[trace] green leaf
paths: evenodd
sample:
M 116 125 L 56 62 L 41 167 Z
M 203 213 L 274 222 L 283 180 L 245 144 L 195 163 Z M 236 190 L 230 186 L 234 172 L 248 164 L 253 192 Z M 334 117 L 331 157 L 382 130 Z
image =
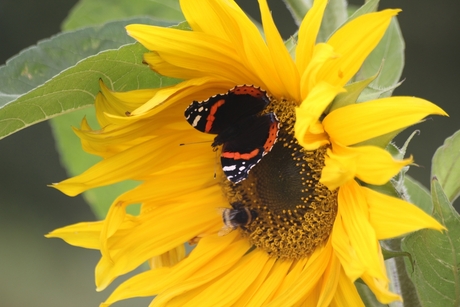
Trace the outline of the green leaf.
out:
M 394 85 L 386 87 L 375 87 L 375 85 L 370 85 L 364 90 L 363 91 L 358 99 L 358 102 L 363 102 L 373 100 L 378 98 L 391 96 L 392 92 L 398 87 L 402 84 L 402 80 L 401 82 L 397 83 Z
M 459 274 L 460 270 L 458 258 L 460 260 L 460 218 L 458 214 L 451 205 L 440 184 L 436 178 L 434 178 L 431 185 L 433 206 L 433 217 L 446 227 L 448 231 L 441 232 L 425 229 L 409 235 L 403 241 L 402 246 L 403 250 L 411 253 L 414 260 L 414 270 L 410 270 L 410 264 L 405 265 L 408 269 L 408 273 L 416 288 L 423 306 L 436 307 L 460 306 L 460 278 Z
M 0 67 L 0 139 L 14 132 L 50 118 L 91 104 L 98 89 L 98 79 L 103 77 L 107 80 L 115 81 L 114 85 L 120 88 L 138 88 L 142 86 L 147 87 L 151 78 L 157 78 L 141 61 L 145 49 L 138 45 L 133 45 L 88 59 L 82 60 L 103 50 L 116 48 L 134 41 L 125 34 L 124 25 L 134 22 L 142 22 L 152 24 L 158 23 L 155 19 L 140 18 L 123 21 L 113 22 L 100 27 L 83 29 L 58 35 L 22 52 L 8 61 L 5 65 Z M 164 25 L 170 25 L 163 22 L 159 22 Z M 133 81 L 128 79 L 134 77 Z
M 82 120 L 85 116 L 92 127 L 98 127 L 96 119 L 94 107 L 93 106 L 57 117 L 50 121 L 53 133 L 55 139 L 61 162 L 65 166 L 69 176 L 74 176 L 83 172 L 87 169 L 101 160 L 100 157 L 86 153 L 82 148 L 79 139 L 70 127 L 79 127 Z M 139 182 L 131 181 L 125 181 L 118 183 L 89 190 L 83 193 L 83 196 L 91 207 L 98 218 L 103 219 L 105 216 L 112 202 L 122 193 L 137 186 Z M 139 210 L 139 206 L 128 206 L 127 212 L 134 215 L 138 214 Z
M 162 77 L 152 72 L 146 65 L 142 64 L 142 56 L 147 50 L 138 43 L 124 46 L 117 50 L 105 51 L 81 61 L 76 65 L 64 71 L 44 84 L 25 94 L 2 108 L 0 114 L 0 138 L 39 122 L 49 119 L 53 117 L 92 105 L 99 89 L 97 80 L 101 79 L 115 90 L 130 90 L 142 88 L 148 88 L 162 80 L 163 85 L 172 84 L 175 80 L 168 78 Z
M 399 82 L 404 64 L 404 50 L 405 46 L 399 26 L 396 19 L 394 18 L 382 39 L 363 64 L 359 72 L 354 76 L 353 80 L 367 80 L 377 74 L 375 80 L 364 89 L 356 102 L 362 102 L 384 97 L 391 96 L 393 90 L 399 86 L 402 82 Z M 354 11 L 349 7 L 348 10 L 352 15 L 340 25 L 341 26 L 362 15 L 376 11 L 380 0 L 370 0 Z M 333 32 L 329 33 L 329 37 L 340 27 L 335 27 Z M 339 9 L 340 13 L 343 10 Z
M 363 302 L 366 307 L 387 307 L 390 305 L 383 304 L 378 301 L 374 294 L 365 283 L 357 281 L 354 283 Z
M 387 259 L 385 249 L 390 250 L 396 257 L 386 260 L 385 264 L 387 275 L 390 280 L 390 291 L 400 294 L 403 298 L 404 306 L 411 307 L 421 307 L 415 288 L 407 273 L 405 261 L 405 258 L 412 263 L 412 257 L 409 253 L 401 251 L 401 242 L 402 238 L 396 238 L 392 239 L 386 240 L 380 242 L 384 258 Z M 402 307 L 401 303 L 396 301 L 389 304 L 390 307 Z M 403 253 L 399 255 L 403 257 L 397 257 L 399 253 Z M 413 266 L 409 267 L 412 271 Z
M 362 92 L 357 101 L 362 102 L 384 97 L 388 97 L 392 95 L 393 90 L 401 84 L 400 79 L 404 65 L 404 42 L 400 28 L 396 18 L 394 18 L 382 39 L 363 64 L 359 72 L 355 75 L 354 80 L 366 80 L 377 73 L 377 78 L 366 88 Z M 362 15 L 376 11 L 380 0 L 370 0 L 353 12 L 350 17 L 346 20 L 346 23 Z
M 397 130 L 396 130 L 382 135 L 356 144 L 356 146 L 376 146 L 382 148 L 388 147 L 390 143 L 398 134 L 404 130 L 404 128 L 401 129 Z
M 377 9 L 379 4 L 379 0 L 369 0 L 371 1 L 366 1 L 366 3 L 360 7 L 355 11 L 351 15 L 347 20 L 346 22 L 348 22 L 362 15 L 369 14 L 367 13 L 375 12 Z
M 410 196 L 406 199 L 410 202 L 414 204 L 428 214 L 431 215 L 433 211 L 433 207 L 430 193 L 423 185 L 411 177 L 407 175 L 404 178 L 404 185 L 406 189 L 406 193 Z
M 295 22 L 298 26 L 300 25 L 304 17 L 313 4 L 313 0 L 283 0 L 287 8 L 291 14 Z
M 453 135 L 446 139 L 444 143 L 435 153 L 432 160 L 432 164 L 431 177 L 436 176 L 450 201 L 452 202 L 460 195 L 460 131 L 458 131 Z
M 330 0 L 327 5 L 324 14 L 320 29 L 317 38 L 317 42 L 326 42 L 331 35 L 341 26 L 345 23 L 348 17 L 347 6 L 347 0 Z
M 297 40 L 296 42 L 297 37 L 297 33 L 293 36 L 292 36 L 285 41 L 285 46 L 292 58 L 295 58 L 295 49 L 297 45 Z
M 335 32 L 341 25 L 345 23 L 348 17 L 347 6 L 347 0 L 329 0 L 323 17 L 322 22 L 317 38 L 317 42 L 323 42 L 327 41 L 331 34 Z M 313 4 L 313 0 L 284 0 L 285 3 L 293 18 L 297 25 L 301 23 L 306 14 Z
M 338 94 L 333 101 L 330 106 L 326 114 L 330 113 L 336 109 L 343 107 L 347 105 L 353 104 L 357 102 L 358 98 L 362 92 L 377 76 L 377 74 L 364 80 L 354 82 L 345 86 L 346 92 Z
M 2 105 L 14 99 L 7 99 L 6 96 L 16 97 L 31 90 L 47 81 L 62 71 L 74 65 L 79 61 L 89 56 L 94 55 L 103 50 L 118 48 L 123 45 L 134 42 L 133 39 L 126 35 L 124 28 L 127 24 L 135 22 L 146 22 L 153 23 L 152 19 L 143 18 L 109 23 L 103 26 L 83 29 L 72 32 L 62 33 L 45 40 L 39 42 L 36 46 L 30 47 L 11 59 L 4 65 L 0 67 L 0 87 Z
M 411 259 L 412 258 L 410 253 L 401 251 L 396 251 L 388 249 L 382 247 L 382 253 L 383 257 L 385 260 L 394 258 L 399 257 L 407 257 Z
M 176 23 L 185 19 L 180 9 L 178 0 L 169 0 L 165 1 L 159 0 L 138 0 L 134 1 L 118 0 L 81 0 L 73 9 L 62 25 L 63 30 L 68 30 L 80 28 L 84 26 L 93 26 L 102 24 L 108 21 L 123 19 L 136 16 L 155 16 L 165 21 Z
M 360 183 L 363 185 L 370 188 L 375 191 L 380 193 L 383 194 L 394 197 L 399 198 L 400 196 L 395 189 L 395 188 L 391 182 L 387 182 L 386 184 L 380 185 L 372 185 L 364 183 Z
M 365 4 L 361 6 L 357 6 L 352 4 L 349 4 L 346 8 L 347 15 L 345 16 L 349 16 L 343 23 L 332 32 L 330 33 L 328 37 L 332 36 L 338 28 L 342 27 L 343 25 L 360 16 L 369 13 L 376 11 L 378 7 L 379 1 L 380 0 L 371 0 L 369 1 L 365 1 Z
M 382 39 L 365 61 L 357 75 L 357 78 L 361 80 L 366 79 L 375 74 L 380 70 L 380 72 L 376 79 L 370 84 L 370 88 L 364 91 L 362 95 L 368 95 L 373 93 L 371 92 L 382 92 L 378 95 L 381 97 L 386 97 L 390 96 L 395 86 L 397 86 L 401 76 L 404 64 L 404 53 L 405 45 L 399 25 L 395 17 L 393 18 L 385 34 Z

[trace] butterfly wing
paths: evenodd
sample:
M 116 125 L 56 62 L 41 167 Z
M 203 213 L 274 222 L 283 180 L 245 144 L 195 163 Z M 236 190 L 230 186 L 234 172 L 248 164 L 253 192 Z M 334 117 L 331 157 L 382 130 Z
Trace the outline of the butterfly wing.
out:
M 264 115 L 248 117 L 246 120 L 241 122 L 240 134 L 231 140 L 224 143 L 221 156 L 221 162 L 224 173 L 230 181 L 237 183 L 247 178 L 249 172 L 262 158 L 266 154 L 271 150 L 277 139 L 279 128 L 279 121 L 274 113 L 269 113 Z
M 188 122 L 196 129 L 202 132 L 213 134 L 218 134 L 240 121 L 259 113 L 268 105 L 270 101 L 265 91 L 253 86 L 246 85 L 236 86 L 225 94 L 220 94 L 213 96 L 206 100 L 201 102 L 195 101 L 185 110 L 185 116 Z

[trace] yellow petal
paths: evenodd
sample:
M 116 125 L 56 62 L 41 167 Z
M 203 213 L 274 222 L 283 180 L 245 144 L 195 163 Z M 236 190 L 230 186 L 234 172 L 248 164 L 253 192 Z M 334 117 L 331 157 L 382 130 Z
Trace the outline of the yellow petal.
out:
M 188 23 L 194 32 L 202 32 L 222 38 L 230 42 L 231 39 L 228 35 L 227 26 L 224 22 L 219 14 L 219 11 L 216 11 L 209 0 L 194 1 L 186 0 L 181 0 L 180 3 L 181 9 Z M 234 3 L 230 1 L 226 3 L 230 11 L 230 7 L 235 10 L 240 8 Z
M 201 240 L 198 245 L 192 252 L 190 256 L 192 259 L 187 258 L 176 266 L 167 281 L 167 287 L 163 287 L 164 290 L 157 296 L 150 306 L 164 306 L 170 304 L 173 306 L 183 306 L 202 293 L 211 283 L 215 283 L 221 278 L 225 279 L 225 275 L 230 272 L 240 264 L 245 257 L 243 257 L 250 247 L 246 240 L 239 240 L 223 249 L 221 247 L 222 244 L 217 237 L 207 239 L 207 243 L 212 239 L 219 252 L 212 250 L 209 243 L 205 249 L 201 249 L 199 253 L 194 251 L 201 245 Z M 235 237 L 232 233 L 219 239 L 225 238 L 226 244 L 229 240 L 225 237 L 231 236 L 231 241 L 235 241 Z M 209 301 L 207 297 L 201 297 L 201 301 Z M 217 300 L 216 304 L 209 303 L 209 305 L 218 305 Z M 264 259 L 259 257 L 256 259 Z M 186 261 L 186 265 L 182 264 Z M 164 280 L 159 282 L 164 283 Z
M 260 288 L 253 292 L 252 296 L 248 302 L 244 306 L 253 307 L 262 306 L 268 303 L 269 299 L 273 296 L 277 289 L 282 283 L 288 274 L 293 264 L 293 260 L 287 260 L 283 261 L 276 261 L 272 270 L 269 275 L 263 283 Z M 237 302 L 237 306 L 243 306 L 242 305 Z
M 227 30 L 232 33 L 233 37 L 231 43 L 237 50 L 245 66 L 257 76 L 261 79 L 261 83 L 255 83 L 268 91 L 273 95 L 277 97 L 289 96 L 289 92 L 283 87 L 283 83 L 278 75 L 274 63 L 278 60 L 272 57 L 270 51 L 255 25 L 250 21 L 245 13 L 240 9 L 236 9 L 232 8 L 221 15 L 227 25 L 233 25 L 227 27 Z M 225 8 L 225 1 L 211 1 L 215 7 L 220 6 Z M 235 2 L 231 1 L 232 5 Z
M 305 267 L 309 261 L 311 259 L 307 258 L 301 258 L 301 259 L 294 262 L 291 267 L 288 274 L 283 278 L 278 288 L 274 294 L 273 293 L 273 298 L 279 297 L 281 295 L 287 290 L 291 288 L 294 284 L 296 284 L 300 277 L 303 273 Z M 271 301 L 272 300 L 267 300 L 267 303 Z
M 343 145 L 352 145 L 414 124 L 430 114 L 447 115 L 442 109 L 428 101 L 419 98 L 411 97 L 390 97 L 357 104 L 349 105 L 335 110 L 326 116 L 323 122 L 326 131 L 332 139 Z
M 367 188 L 362 188 L 367 201 L 369 203 L 370 221 L 374 228 L 378 239 L 381 240 L 397 237 L 420 229 L 427 228 L 438 230 L 442 230 L 445 229 L 439 222 L 414 205 L 400 199 L 392 197 L 379 193 Z
M 324 273 L 320 291 L 319 292 L 320 296 L 317 305 L 319 307 L 328 307 L 333 299 L 336 293 L 342 269 L 339 259 L 334 255 L 330 258 L 330 262 Z
M 126 207 L 128 203 L 120 201 L 117 198 L 110 208 L 106 218 L 104 222 L 103 227 L 100 234 L 100 238 L 102 242 L 101 245 L 101 254 L 106 257 L 110 258 L 110 253 L 108 245 L 108 239 L 114 235 L 124 221 L 127 214 L 126 211 Z
M 335 190 L 337 188 L 354 179 L 358 167 L 357 164 L 357 158 L 355 154 L 351 154 L 347 155 L 336 154 L 328 148 L 327 153 L 325 160 L 325 166 L 322 171 L 320 182 L 325 185 L 331 190 Z
M 121 104 L 130 111 L 141 105 L 151 98 L 161 88 L 147 89 L 141 89 L 129 91 L 122 92 L 118 92 L 111 90 L 101 81 L 100 83 L 101 92 L 106 96 L 113 96 L 116 100 L 116 104 L 120 103 Z
M 276 298 L 267 305 L 267 307 L 282 306 L 293 306 L 300 301 L 302 301 L 308 297 L 311 292 L 317 285 L 318 281 L 322 276 L 328 265 L 332 254 L 332 246 L 329 241 L 325 246 L 316 250 L 309 258 L 302 272 L 298 277 L 297 281 Z
M 126 207 L 132 204 L 144 203 L 144 207 L 149 206 L 145 202 L 155 203 L 154 207 L 158 207 L 164 203 L 170 205 L 172 201 L 183 202 L 182 200 L 176 200 L 178 196 L 195 194 L 198 197 L 207 197 L 209 191 L 205 188 L 215 184 L 212 179 L 212 175 L 215 167 L 212 163 L 195 165 L 191 162 L 186 166 L 180 166 L 178 170 L 171 170 L 167 173 L 157 174 L 147 181 L 133 189 L 129 190 L 118 197 L 111 206 L 108 212 L 102 229 L 100 235 L 102 241 L 101 250 L 101 254 L 111 259 L 107 240 L 117 232 L 127 216 Z M 227 203 L 225 199 L 216 195 L 213 201 L 214 206 L 224 205 Z M 209 177 L 202 175 L 198 170 L 209 173 Z
M 330 45 L 323 43 L 321 43 L 314 46 L 313 50 L 313 54 L 311 59 L 307 67 L 303 71 L 301 77 L 300 83 L 301 91 L 301 98 L 305 99 L 319 82 L 328 83 L 318 77 L 319 71 L 320 73 L 326 62 L 333 60 L 338 57 L 338 56 Z M 342 88 L 335 86 L 331 85 L 331 87 L 336 88 Z
M 296 303 L 291 306 L 295 307 L 313 306 L 317 306 L 319 302 L 320 290 L 320 282 L 318 282 L 308 294 L 303 297 Z
M 110 258 L 108 254 L 107 239 L 111 237 L 118 229 L 125 218 L 126 214 L 125 207 L 132 204 L 147 202 L 155 202 L 157 207 L 163 202 L 169 202 L 175 197 L 179 195 L 187 195 L 187 193 L 196 193 L 201 190 L 205 192 L 205 187 L 210 185 L 215 185 L 212 174 L 216 171 L 213 163 L 207 163 L 207 159 L 212 162 L 214 155 L 210 149 L 208 154 L 200 154 L 197 161 L 194 157 L 183 163 L 179 163 L 168 168 L 169 171 L 165 173 L 157 173 L 148 180 L 139 186 L 121 195 L 115 200 L 108 213 L 101 234 L 102 242 L 101 253 Z M 220 203 L 225 204 L 225 200 L 221 199 L 214 199 L 215 205 Z M 201 172 L 208 173 L 210 176 L 203 176 Z
M 299 87 L 300 79 L 298 70 L 284 44 L 284 42 L 276 27 L 268 7 L 266 0 L 259 0 L 260 11 L 266 39 L 269 50 L 274 63 L 278 77 L 281 81 L 285 89 L 284 92 L 289 94 L 286 98 L 291 98 L 295 101 L 300 101 L 300 92 Z
M 146 64 L 148 64 L 149 68 L 155 72 L 161 75 L 168 76 L 174 78 L 187 80 L 191 79 L 196 78 L 197 74 L 200 74 L 195 70 L 177 66 L 171 63 L 165 61 L 158 53 L 154 52 L 148 52 L 143 54 L 143 59 Z
M 363 15 L 349 22 L 334 33 L 327 43 L 333 47 L 335 52 L 341 55 L 339 58 L 326 64 L 321 71 L 319 79 L 330 83 L 336 86 L 344 86 L 359 69 L 366 58 L 379 42 L 383 36 L 390 22 L 392 17 L 396 15 L 400 10 L 386 10 L 378 12 Z
M 144 173 L 146 167 L 154 162 L 156 155 L 147 155 L 145 150 L 139 150 L 135 147 L 131 150 L 127 150 L 111 158 L 104 160 L 90 168 L 80 175 L 73 177 L 51 186 L 70 196 L 75 196 L 91 188 L 107 185 L 117 182 L 132 178 Z M 150 141 L 153 145 L 145 144 L 147 147 L 159 149 L 161 148 L 155 147 L 155 141 Z M 164 142 L 163 147 L 166 150 L 168 142 Z M 181 141 L 175 140 L 179 143 Z
M 166 128 L 174 124 L 178 128 L 175 132 L 183 131 L 189 129 L 181 116 L 178 116 L 172 112 L 165 116 L 159 118 L 153 122 L 146 120 L 126 120 L 123 125 L 110 124 L 100 130 L 92 130 L 89 126 L 85 119 L 82 121 L 80 129 L 73 129 L 77 136 L 81 139 L 83 148 L 86 152 L 98 155 L 104 158 L 108 158 L 131 147 L 137 146 L 148 140 L 154 139 L 156 134 L 172 132 Z M 106 118 L 113 119 L 109 114 Z
M 104 98 L 103 100 L 96 98 L 95 102 L 96 114 L 101 127 L 103 127 L 110 123 L 110 118 L 106 118 L 106 113 L 125 117 L 127 112 L 131 112 L 142 105 L 154 96 L 160 89 L 144 89 L 122 92 L 117 92 L 111 91 L 101 80 L 99 83 L 101 91 L 98 96 L 102 94 Z
M 153 269 L 165 267 L 171 267 L 175 265 L 184 259 L 186 255 L 185 245 L 184 244 L 180 244 L 180 245 L 173 249 L 163 254 L 156 256 L 153 257 L 149 262 L 151 269 Z
M 204 300 L 208 306 L 215 306 L 219 305 L 226 306 L 232 306 L 238 299 L 257 278 L 261 273 L 266 265 L 272 266 L 273 262 L 264 251 L 256 250 L 244 256 L 232 269 L 215 281 L 207 286 L 201 293 L 182 306 L 189 307 L 200 306 Z M 232 291 L 229 291 L 228 285 L 233 285 L 238 283 L 238 287 L 232 288 Z
M 92 249 L 100 249 L 100 242 L 99 238 L 102 227 L 102 221 L 98 222 L 85 222 L 79 223 L 56 229 L 44 236 L 47 238 L 60 238 L 69 244 L 75 246 Z
M 160 171 L 183 164 L 186 161 L 190 161 L 194 159 L 202 159 L 204 154 L 212 156 L 212 151 L 199 146 L 191 146 L 185 150 L 179 144 L 186 142 L 192 142 L 189 132 L 185 131 L 186 132 L 160 136 L 129 148 L 109 158 L 104 160 L 93 166 L 80 175 L 73 177 L 51 186 L 70 196 L 74 196 L 90 188 L 107 185 L 128 179 L 139 180 L 144 179 L 146 174 L 153 174 Z M 171 146 L 171 144 L 177 144 L 177 146 Z M 213 161 L 211 157 L 209 161 Z
M 295 52 L 296 56 L 296 62 L 299 73 L 300 71 L 301 76 L 309 64 L 311 60 L 317 36 L 321 23 L 326 5 L 328 1 L 326 0 L 317 0 L 313 2 L 313 5 L 307 13 L 301 24 L 299 28 L 298 35 L 298 41 Z
M 344 227 L 342 216 L 338 215 L 334 223 L 333 230 L 331 237 L 331 241 L 335 254 L 339 259 L 346 274 L 351 281 L 358 279 L 365 271 L 365 266 L 359 259 L 357 255 L 354 251 L 351 244 L 349 236 Z
M 124 282 L 114 290 L 104 303 L 100 304 L 100 307 L 107 307 L 119 301 L 131 298 L 138 297 L 143 297 L 152 296 L 156 294 L 158 289 L 157 283 L 152 281 L 164 280 L 168 275 L 171 271 L 171 268 L 167 267 L 160 268 L 139 273 L 131 278 Z
M 357 166 L 356 177 L 367 183 L 378 185 L 382 185 L 388 182 L 393 177 L 400 172 L 403 167 L 412 163 L 413 161 L 412 157 L 407 159 L 398 161 L 393 158 L 390 153 L 380 148 L 372 146 L 361 146 L 363 147 L 349 148 L 355 152 L 359 152 Z
M 309 131 L 304 134 L 303 137 L 303 141 L 302 139 L 303 144 L 302 146 L 307 150 L 315 150 L 322 146 L 329 144 L 329 138 L 327 134 L 323 129 L 323 125 L 318 121 L 315 122 L 317 123 L 313 123 L 310 127 Z
M 136 225 L 127 232 L 122 232 L 117 240 L 113 240 L 108 244 L 110 253 L 107 257 L 104 254 L 96 268 L 98 285 L 103 285 L 120 275 L 130 271 L 153 257 L 164 253 L 200 234 L 208 232 L 211 226 L 216 234 L 222 226 L 222 220 L 215 208 L 224 206 L 220 193 L 220 189 L 217 185 L 196 193 L 194 202 L 190 202 L 190 195 L 181 195 L 170 199 L 167 205 L 160 205 L 138 217 Z M 157 221 L 152 224 L 152 220 Z
M 343 270 L 341 272 L 339 281 L 336 293 L 332 302 L 331 303 L 330 307 L 339 307 L 348 306 L 361 307 L 365 307 L 365 306 L 352 280 L 345 274 Z
M 174 70 L 175 74 L 171 74 L 165 70 L 158 70 L 156 66 L 153 68 L 162 74 L 178 78 L 191 77 L 191 72 L 194 72 L 193 77 L 197 78 L 209 76 L 214 76 L 220 79 L 224 79 L 231 80 L 235 84 L 258 81 L 257 75 L 246 67 L 238 56 L 237 52 L 232 45 L 218 37 L 214 37 L 200 32 L 196 32 L 145 25 L 139 25 L 133 24 L 126 27 L 128 34 L 136 39 L 148 49 L 157 52 L 162 60 L 178 68 L 185 69 L 186 75 L 177 75 L 181 71 L 177 69 Z
M 261 290 L 268 281 L 270 274 L 273 274 L 273 271 L 276 271 L 278 266 L 276 265 L 279 261 L 275 258 L 271 257 L 267 262 L 266 260 L 264 267 L 260 271 L 260 272 L 250 286 L 245 289 L 247 290 L 243 292 L 234 303 L 235 306 L 251 306 L 249 302 L 254 296 L 263 291 L 262 295 L 269 295 L 273 293 L 273 290 L 269 292 L 266 290 Z M 252 303 L 252 306 L 261 306 L 261 304 Z M 289 263 L 292 261 L 286 261 Z
M 193 5 L 192 1 L 182 1 L 185 11 L 184 13 L 191 22 L 192 27 L 197 31 L 182 33 L 188 31 L 172 31 L 162 32 L 162 28 L 156 27 L 142 29 L 137 26 L 127 26 L 128 33 L 137 39 L 149 49 L 157 52 L 162 60 L 175 66 L 185 69 L 186 77 L 177 75 L 180 71 L 170 66 L 175 72 L 175 77 L 185 78 L 208 76 L 215 76 L 220 79 L 232 80 L 234 84 L 254 84 L 263 88 L 278 97 L 285 96 L 289 94 L 282 86 L 282 82 L 278 77 L 269 50 L 257 28 L 249 19 L 245 13 L 232 1 L 208 1 L 200 1 L 200 7 Z M 204 14 L 210 14 L 210 18 L 203 18 Z M 204 9 L 200 11 L 202 5 Z M 158 67 L 153 67 L 156 71 Z M 184 44 L 187 48 L 183 49 Z M 162 73 L 166 73 L 163 69 Z
M 185 101 L 188 103 L 184 105 L 183 109 L 194 100 L 203 100 L 213 95 L 227 91 L 235 85 L 235 84 L 227 80 L 215 80 L 208 77 L 204 77 L 185 81 L 173 86 L 163 88 L 156 93 L 157 94 L 144 104 L 133 111 L 131 115 L 136 116 L 149 117 L 163 111 L 172 105 Z
M 309 94 L 299 107 L 296 107 L 295 136 L 301 145 L 306 148 L 312 147 L 308 142 L 308 138 L 304 138 L 313 131 L 311 131 L 312 126 L 317 123 L 318 119 L 337 94 L 345 90 L 342 88 L 334 87 L 324 82 L 320 82 Z
M 377 278 L 372 277 L 370 274 L 364 274 L 361 278 L 368 286 L 375 295 L 378 301 L 382 303 L 383 304 L 388 304 L 395 301 L 402 301 L 402 298 L 398 295 L 389 291 L 388 281 L 383 281 Z
M 347 147 L 332 141 L 332 150 L 328 149 L 320 182 L 327 186 L 331 190 L 335 189 L 356 177 L 365 182 L 376 185 L 382 185 L 386 183 L 399 172 L 405 166 L 413 162 L 412 158 L 401 160 L 397 160 L 392 157 L 390 153 L 380 148 L 373 146 Z
M 368 219 L 367 204 L 362 188 L 353 180 L 345 185 L 340 187 L 338 197 L 339 212 L 337 214 L 341 216 L 344 228 L 350 239 L 351 246 L 356 254 L 360 262 L 362 262 L 367 272 L 381 279 L 387 279 L 386 274 L 379 261 L 380 255 L 380 249 L 376 235 L 374 230 Z M 345 267 L 347 264 L 342 263 Z
M 248 246 L 244 244 L 234 244 L 235 234 L 232 233 L 224 237 L 207 237 L 202 239 L 188 257 L 171 268 L 163 268 L 151 270 L 139 274 L 132 277 L 120 285 L 109 297 L 106 301 L 104 307 L 108 306 L 118 301 L 128 298 L 146 296 L 152 296 L 157 294 L 172 286 L 182 284 L 187 278 L 195 276 L 203 278 L 205 276 L 214 274 L 218 275 L 216 268 L 208 264 L 213 261 L 219 262 L 225 270 L 236 262 L 241 259 L 239 258 L 247 251 Z
M 289 92 L 283 87 L 283 83 L 279 77 L 274 63 L 278 60 L 272 57 L 269 49 L 255 25 L 240 8 L 236 5 L 234 1 L 216 1 L 208 0 L 210 4 L 214 7 L 225 26 L 230 38 L 231 36 L 230 45 L 236 49 L 243 64 L 252 72 L 262 80 L 257 83 L 252 83 L 263 88 L 276 97 L 290 97 Z
M 215 167 L 214 163 L 209 163 L 206 159 L 212 160 L 215 156 L 212 152 L 203 159 L 195 160 L 191 160 L 189 165 L 185 163 L 176 167 L 168 169 L 168 171 L 156 174 L 143 183 L 133 189 L 128 191 L 117 198 L 117 201 L 129 204 L 146 203 L 156 203 L 155 207 L 163 203 L 168 204 L 168 200 L 185 195 L 191 195 L 192 193 L 196 195 L 207 194 L 207 189 L 218 184 L 214 178 L 214 171 Z M 215 200 L 223 201 L 224 198 Z M 218 176 L 223 173 L 217 173 Z M 219 204 L 213 204 L 217 206 Z

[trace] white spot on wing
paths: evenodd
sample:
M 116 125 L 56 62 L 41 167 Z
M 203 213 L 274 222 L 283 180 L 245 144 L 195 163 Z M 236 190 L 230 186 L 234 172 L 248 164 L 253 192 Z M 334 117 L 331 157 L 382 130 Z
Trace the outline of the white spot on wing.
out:
M 236 165 L 232 165 L 230 166 L 225 166 L 223 167 L 223 171 L 234 171 L 236 169 Z
M 196 127 L 201 118 L 201 116 L 199 115 L 197 115 L 194 120 L 192 124 L 193 127 Z

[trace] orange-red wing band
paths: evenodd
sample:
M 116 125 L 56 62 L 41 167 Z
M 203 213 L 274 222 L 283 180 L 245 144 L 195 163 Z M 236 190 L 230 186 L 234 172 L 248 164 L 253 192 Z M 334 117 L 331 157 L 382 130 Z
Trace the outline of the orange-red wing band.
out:
M 242 85 L 234 88 L 230 91 L 233 91 L 235 94 L 240 95 L 247 94 L 252 96 L 256 98 L 260 98 L 266 95 L 265 91 L 262 90 L 253 86 Z
M 277 139 L 278 131 L 279 130 L 277 121 L 270 124 L 269 135 L 264 145 L 264 153 L 268 153 L 271 150 Z
M 206 122 L 205 132 L 208 133 L 211 131 L 213 123 L 215 119 L 215 114 L 220 106 L 221 106 L 225 103 L 225 99 L 221 99 L 213 105 L 210 110 L 210 112 L 207 118 L 207 124 Z
M 222 152 L 221 156 L 225 158 L 228 158 L 236 160 L 249 160 L 258 155 L 259 153 L 259 149 L 257 148 L 255 149 L 249 153 L 246 153 L 242 154 L 238 152 Z

